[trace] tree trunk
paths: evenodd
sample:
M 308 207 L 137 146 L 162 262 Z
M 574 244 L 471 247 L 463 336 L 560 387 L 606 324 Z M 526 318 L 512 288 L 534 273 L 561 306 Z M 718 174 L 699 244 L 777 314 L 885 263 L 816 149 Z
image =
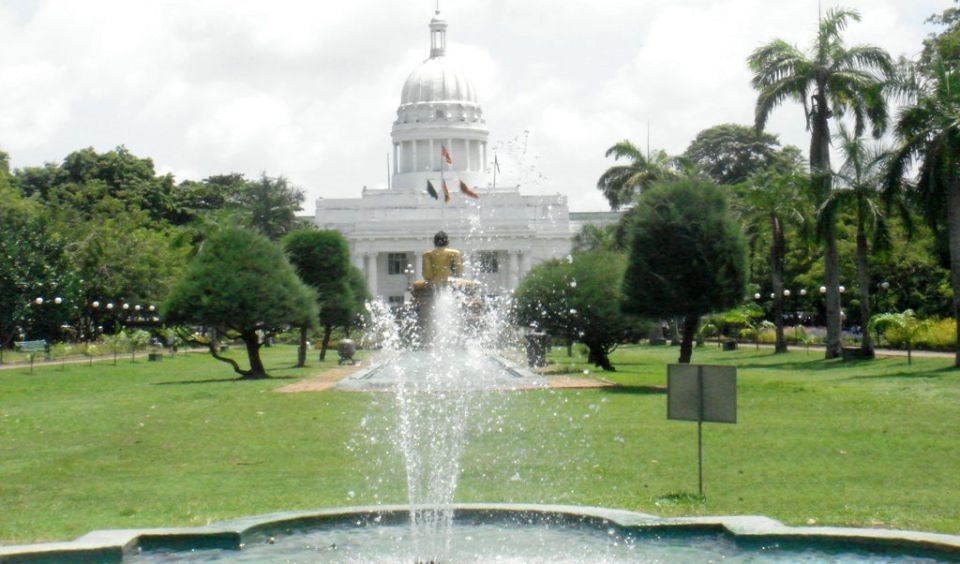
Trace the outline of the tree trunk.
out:
M 616 371 L 610 360 L 606 350 L 604 347 L 596 345 L 590 343 L 586 343 L 588 347 L 588 361 L 605 371 Z
M 870 275 L 868 258 L 869 254 L 869 249 L 864 221 L 867 210 L 864 202 L 858 201 L 857 233 L 856 238 L 856 259 L 860 298 L 861 346 L 862 357 L 874 358 L 874 349 L 870 332 L 867 328 L 871 314 Z
M 249 362 L 250 368 L 246 373 L 242 375 L 242 379 L 256 379 L 269 378 L 261 359 L 260 354 L 260 349 L 261 345 L 259 337 L 255 331 L 244 333 L 240 335 L 245 344 Z
M 837 250 L 835 212 L 829 207 L 825 213 L 829 214 L 822 223 L 823 227 L 820 236 L 824 245 L 824 266 L 826 291 L 825 302 L 826 326 L 826 342 L 825 359 L 839 358 L 842 354 L 838 256 Z M 812 125 L 810 159 L 812 184 L 820 205 L 828 200 L 832 187 L 832 178 L 829 147 L 830 143 L 829 119 L 830 113 L 825 94 L 826 85 L 818 80 L 818 88 L 814 96 L 815 103 L 811 118 Z
M 771 223 L 772 237 L 770 252 L 770 260 L 772 287 L 774 295 L 773 308 L 773 313 L 775 329 L 775 353 L 787 353 L 787 346 L 784 335 L 783 259 L 785 246 L 783 228 L 776 214 L 771 214 L 770 219 Z
M 700 316 L 696 314 L 688 314 L 684 320 L 682 340 L 680 347 L 680 356 L 677 363 L 684 364 L 689 364 L 692 358 L 693 344 L 694 340 L 699 324 Z
M 307 350 L 307 327 L 303 325 L 300 329 L 298 352 L 296 367 L 304 367 L 305 366 Z
M 951 278 L 951 284 L 953 291 L 953 300 L 954 316 L 957 323 L 957 346 L 956 344 L 954 367 L 960 367 L 960 176 L 952 174 L 949 179 L 947 187 L 947 201 L 949 246 Z
M 325 325 L 322 340 L 319 358 L 320 361 L 324 361 L 329 344 L 332 332 L 332 325 Z

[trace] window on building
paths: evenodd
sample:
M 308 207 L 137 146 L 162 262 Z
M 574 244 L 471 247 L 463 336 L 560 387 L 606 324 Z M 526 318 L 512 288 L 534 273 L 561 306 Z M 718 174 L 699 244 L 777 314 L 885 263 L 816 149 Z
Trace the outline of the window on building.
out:
M 495 273 L 499 272 L 499 265 L 497 253 L 496 251 L 481 251 L 478 253 L 479 271 L 485 273 Z
M 404 297 L 401 295 L 397 296 L 387 296 L 387 303 L 390 309 L 397 309 L 403 306 L 404 302 Z
M 388 273 L 390 275 L 398 275 L 403 274 L 407 264 L 407 257 L 406 253 L 388 253 L 387 261 Z

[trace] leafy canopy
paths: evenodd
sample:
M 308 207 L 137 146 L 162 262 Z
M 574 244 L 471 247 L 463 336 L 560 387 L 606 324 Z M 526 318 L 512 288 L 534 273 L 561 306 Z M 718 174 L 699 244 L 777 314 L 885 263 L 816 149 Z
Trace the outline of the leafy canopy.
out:
M 228 228 L 212 236 L 193 260 L 182 277 L 173 288 L 160 310 L 165 322 L 171 324 L 193 324 L 208 325 L 245 334 L 257 331 L 273 332 L 290 325 L 312 325 L 317 315 L 314 293 L 302 283 L 280 248 L 261 235 L 242 229 Z
M 747 246 L 739 225 L 729 213 L 725 199 L 719 187 L 711 183 L 689 179 L 657 185 L 643 195 L 626 219 L 629 223 L 631 246 L 623 290 L 625 312 L 656 317 L 701 315 L 734 307 L 742 301 L 746 293 L 747 267 Z

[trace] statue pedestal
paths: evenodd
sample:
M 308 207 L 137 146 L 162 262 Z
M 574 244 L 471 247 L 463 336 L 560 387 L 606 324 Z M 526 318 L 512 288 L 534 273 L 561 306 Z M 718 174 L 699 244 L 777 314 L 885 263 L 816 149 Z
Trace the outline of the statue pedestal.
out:
M 461 325 L 465 334 L 477 329 L 482 320 L 482 314 L 485 307 L 480 284 L 476 281 L 459 278 L 450 278 L 444 286 L 438 286 L 424 280 L 418 280 L 411 286 L 412 309 L 415 316 L 415 327 L 411 327 L 413 333 L 407 340 L 417 348 L 428 346 L 432 343 L 435 332 L 433 327 L 434 309 L 436 297 L 439 292 L 448 291 L 454 294 L 461 319 Z

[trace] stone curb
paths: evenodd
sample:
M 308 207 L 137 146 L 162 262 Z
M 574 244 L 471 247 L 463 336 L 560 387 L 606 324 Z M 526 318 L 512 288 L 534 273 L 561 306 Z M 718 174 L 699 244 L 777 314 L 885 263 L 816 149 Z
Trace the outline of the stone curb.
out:
M 761 516 L 731 516 L 663 518 L 654 515 L 607 508 L 562 505 L 465 503 L 452 505 L 459 518 L 508 516 L 526 519 L 557 519 L 574 522 L 593 522 L 595 526 L 615 525 L 626 529 L 651 530 L 679 529 L 709 532 L 723 531 L 739 542 L 790 545 L 820 543 L 851 548 L 896 549 L 911 554 L 937 555 L 951 559 L 960 558 L 960 536 L 916 531 L 830 527 L 790 527 L 770 518 Z M 390 522 L 405 522 L 410 511 L 421 507 L 394 505 L 390 506 L 364 506 L 266 514 L 241 518 L 201 527 L 189 528 L 104 530 L 90 532 L 70 542 L 5 546 L 0 547 L 0 563 L 84 561 L 89 562 L 121 562 L 125 555 L 140 549 L 148 550 L 161 548 L 179 550 L 219 548 L 230 550 L 242 549 L 244 543 L 269 530 L 287 526 L 306 527 L 368 519 L 379 521 L 385 516 Z

